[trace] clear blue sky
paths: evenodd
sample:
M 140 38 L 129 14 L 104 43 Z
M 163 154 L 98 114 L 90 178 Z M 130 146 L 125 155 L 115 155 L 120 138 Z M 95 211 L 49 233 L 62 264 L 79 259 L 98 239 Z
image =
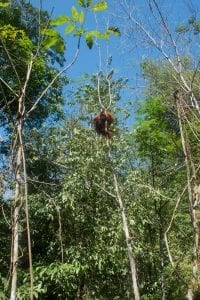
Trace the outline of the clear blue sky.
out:
M 101 45 L 103 61 L 105 62 L 107 50 L 112 56 L 113 60 L 112 67 L 117 70 L 118 75 L 129 79 L 131 86 L 137 85 L 137 79 L 140 72 L 139 66 L 143 59 L 152 57 L 154 58 L 158 57 L 158 53 L 155 51 L 147 47 L 140 47 L 131 49 L 132 44 L 134 44 L 134 41 L 127 41 L 127 45 L 123 43 L 123 38 L 121 39 L 117 37 L 112 37 L 109 42 L 102 41 Z M 158 2 L 165 11 L 165 15 L 172 27 L 187 22 L 188 16 L 195 15 L 200 19 L 200 0 L 158 0 Z M 99 64 L 99 59 L 96 46 L 90 51 L 83 41 L 81 48 L 80 56 L 77 63 L 70 69 L 68 74 L 73 78 L 80 78 L 83 73 L 94 73 L 98 72 Z M 64 14 L 69 15 L 73 5 L 80 7 L 76 4 L 76 0 L 42 0 L 43 9 L 45 9 L 49 12 L 53 11 L 53 18 Z M 112 13 L 115 12 L 120 16 L 120 4 L 121 0 L 107 0 L 109 8 L 107 11 L 96 13 L 98 19 L 98 23 L 103 27 L 107 25 L 108 19 L 110 27 L 118 22 L 120 28 L 121 24 L 120 18 L 112 19 Z M 147 0 L 127 0 L 127 2 L 132 4 L 134 3 L 139 10 L 134 11 L 140 19 L 146 21 L 149 17 L 149 12 L 147 12 L 148 2 Z M 65 38 L 67 45 L 66 58 L 69 63 L 76 48 L 76 38 L 69 38 L 63 35 Z M 95 29 L 96 25 L 93 13 L 87 16 L 87 25 L 89 29 Z M 39 0 L 29 0 L 35 6 L 39 6 Z M 150 22 L 149 26 L 154 26 Z M 62 33 L 62 28 L 60 28 L 60 32 Z M 126 91 L 125 98 L 128 95 Z
M 97 47 L 94 46 L 92 50 L 88 49 L 88 48 L 82 40 L 81 50 L 78 62 L 69 72 L 74 76 L 79 76 L 85 72 L 97 72 L 99 67 L 99 59 L 98 54 Z M 120 51 L 120 38 L 112 36 L 109 42 L 104 41 L 100 42 L 102 46 L 101 45 L 102 56 L 105 61 L 108 52 L 112 55 L 113 59 L 113 67 L 119 68 L 120 66 L 125 69 L 125 65 L 123 60 L 121 60 L 122 54 Z M 71 13 L 71 7 L 74 5 L 80 9 L 80 6 L 76 4 L 76 0 L 43 0 L 42 3 L 43 9 L 45 9 L 49 12 L 53 11 L 53 18 L 63 14 L 70 15 Z M 110 15 L 110 10 L 97 13 L 96 14 L 98 21 L 98 27 L 105 27 L 109 19 L 110 26 L 112 26 L 112 21 Z M 67 61 L 69 61 L 73 55 L 76 48 L 76 38 L 69 39 L 68 36 L 62 36 L 65 38 L 67 47 L 66 56 Z M 97 25 L 95 21 L 94 14 L 92 13 L 86 16 L 87 22 L 86 27 L 90 29 L 95 29 Z M 35 7 L 39 6 L 39 0 L 32 0 L 30 1 Z M 61 34 L 63 33 L 61 27 L 60 29 Z M 111 0 L 107 2 L 112 2 Z
M 103 40 L 103 41 L 98 40 L 98 44 L 101 44 L 102 67 L 105 72 L 106 70 L 106 62 L 109 55 L 112 55 L 112 64 L 111 68 L 114 68 L 116 71 L 116 77 L 130 78 L 134 78 L 133 71 L 129 64 L 129 60 L 125 61 L 126 56 L 122 54 L 120 43 L 120 38 L 116 36 L 112 36 L 108 42 Z M 87 46 L 84 40 L 82 40 L 80 54 L 77 62 L 68 72 L 69 77 L 73 80 L 79 84 L 81 78 L 84 73 L 91 73 L 89 74 L 97 73 L 99 69 L 99 52 L 97 46 L 95 46 L 90 50 Z M 76 2 L 75 0 L 43 0 L 42 3 L 43 8 L 49 12 L 53 11 L 53 18 L 64 14 L 71 15 L 71 8 L 74 4 L 80 11 L 81 8 Z M 113 26 L 112 17 L 110 16 L 111 8 L 106 11 L 96 13 L 96 16 L 98 24 L 96 23 L 94 13 L 92 12 L 87 14 L 86 19 L 86 29 L 95 30 L 97 26 L 100 31 L 102 27 L 105 29 L 109 21 L 109 26 Z M 65 56 L 68 64 L 70 62 L 75 52 L 77 44 L 77 38 L 69 38 L 69 36 L 64 35 L 64 28 L 57 28 L 64 38 L 66 42 L 67 51 Z M 124 89 L 121 94 L 122 98 L 119 105 L 123 106 L 126 101 L 132 97 L 131 93 Z M 74 84 L 74 86 L 67 86 L 64 92 L 67 98 L 68 91 L 66 90 L 76 88 Z M 35 7 L 39 6 L 39 0 L 32 0 L 30 1 Z
M 120 47 L 120 39 L 114 36 L 108 43 L 104 42 L 102 44 L 102 54 L 105 59 L 107 49 L 113 58 L 113 67 L 118 69 L 119 73 L 123 75 L 132 76 L 134 72 L 130 70 L 134 68 L 138 71 L 138 67 L 143 58 L 147 56 L 151 56 L 152 52 L 145 51 L 145 49 L 141 49 L 136 51 L 126 51 L 126 55 L 121 54 L 125 49 L 124 45 Z M 161 0 L 163 1 L 158 1 L 167 13 L 166 15 L 169 19 L 172 25 L 184 23 L 190 15 L 195 14 L 199 17 L 200 4 L 200 0 Z M 77 64 L 69 72 L 74 76 L 80 75 L 85 72 L 97 72 L 99 63 L 97 49 L 89 50 L 82 42 L 82 50 Z M 70 14 L 71 7 L 76 4 L 76 0 L 42 0 L 43 8 L 51 12 L 53 8 L 53 18 L 63 14 Z M 109 8 L 107 12 L 98 13 L 96 14 L 99 20 L 99 24 L 106 26 L 106 22 L 110 21 L 110 25 L 112 25 L 112 19 L 113 7 L 117 8 L 122 0 L 107 0 L 108 6 Z M 134 4 L 141 9 L 144 18 L 149 16 L 146 9 L 148 1 L 144 0 L 128 0 L 125 2 Z M 76 46 L 75 40 L 67 40 L 66 36 L 67 48 L 66 57 L 69 62 Z M 87 26 L 94 29 L 96 26 L 93 14 L 87 16 L 88 21 Z M 39 0 L 29 0 L 35 6 L 39 6 Z M 120 14 L 120 10 L 118 8 L 118 15 Z M 130 62 L 134 65 L 130 67 Z M 98 16 L 102 16 L 100 20 Z M 129 47 L 132 46 L 130 42 Z

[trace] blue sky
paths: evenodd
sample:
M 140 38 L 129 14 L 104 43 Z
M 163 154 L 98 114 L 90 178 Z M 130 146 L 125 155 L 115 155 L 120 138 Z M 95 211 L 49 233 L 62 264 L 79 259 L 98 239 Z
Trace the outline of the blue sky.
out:
M 69 95 L 77 88 L 76 83 L 79 84 L 79 83 L 83 84 L 82 78 L 84 73 L 88 73 L 93 74 L 98 72 L 99 68 L 99 52 L 98 47 L 94 45 L 91 51 L 87 46 L 84 40 L 82 40 L 80 54 L 77 62 L 73 67 L 68 70 L 67 74 L 75 83 L 69 86 L 64 89 L 64 94 L 67 100 L 69 91 Z M 108 56 L 112 55 L 112 63 L 111 68 L 114 68 L 116 72 L 115 77 L 119 77 L 128 78 L 132 81 L 135 75 L 133 71 L 132 65 L 130 68 L 129 60 L 125 61 L 126 55 L 122 53 L 120 38 L 116 36 L 112 36 L 109 41 L 104 41 L 97 40 L 100 45 L 102 60 L 102 68 L 106 73 L 106 63 Z M 43 0 L 42 3 L 43 8 L 50 12 L 53 7 L 53 16 L 54 18 L 61 15 L 71 15 L 71 8 L 74 4 L 80 11 L 81 7 L 77 5 L 75 0 Z M 96 19 L 93 12 L 87 13 L 86 20 L 86 29 L 91 30 L 95 30 L 97 26 L 99 30 L 105 29 L 108 23 L 111 27 L 113 25 L 112 18 L 110 15 L 111 7 L 106 11 L 96 13 Z M 66 46 L 67 48 L 65 56 L 68 64 L 70 62 L 75 52 L 77 44 L 77 38 L 75 38 L 64 35 L 64 27 L 57 27 L 57 28 L 64 38 L 66 42 Z M 121 93 L 121 100 L 119 104 L 121 107 L 128 100 L 132 97 L 132 93 L 125 88 Z M 30 1 L 35 7 L 39 6 L 39 0 L 32 0 Z M 97 23 L 95 22 L 97 17 Z
M 129 77 L 131 79 L 136 79 L 136 75 L 139 71 L 139 65 L 143 58 L 153 55 L 158 55 L 152 52 L 152 49 L 138 49 L 131 52 L 129 50 L 131 47 L 131 41 L 125 50 L 126 46 L 118 37 L 112 37 L 110 41 L 108 42 L 103 41 L 101 51 L 102 51 L 103 61 L 105 61 L 108 52 L 113 58 L 113 67 L 117 69 L 120 75 Z M 199 16 L 200 0 L 168 0 L 158 1 L 157 3 L 161 3 L 161 7 L 167 12 L 166 15 L 169 19 L 172 25 L 179 24 L 186 21 L 188 16 L 193 14 L 195 12 Z M 88 49 L 86 45 L 82 42 L 82 47 L 78 63 L 68 72 L 73 76 L 79 76 L 85 72 L 98 72 L 99 61 L 97 49 L 95 47 L 91 50 Z M 43 8 L 51 12 L 53 8 L 53 17 L 65 14 L 69 15 L 72 6 L 76 4 L 76 0 L 42 0 L 42 4 Z M 117 22 L 112 20 L 112 14 L 115 8 L 119 16 L 120 14 L 120 5 L 121 0 L 107 0 L 108 6 L 109 9 L 105 12 L 95 14 L 98 19 L 98 25 L 105 26 L 108 21 L 111 26 L 113 22 Z M 141 18 L 148 18 L 147 5 L 148 1 L 144 0 L 126 0 L 127 3 L 135 4 L 142 12 Z M 65 36 L 67 47 L 66 58 L 69 62 L 72 56 L 73 56 L 76 45 L 76 41 Z M 87 16 L 87 24 L 88 28 L 95 29 L 97 24 L 95 22 L 94 15 L 92 14 Z M 39 6 L 39 0 L 29 0 L 35 7 Z M 137 8 L 135 13 L 138 13 Z M 119 26 L 121 21 L 119 19 Z
M 90 51 L 83 41 L 81 46 L 82 50 L 80 54 L 79 63 L 75 68 L 76 70 L 76 74 L 79 74 L 85 71 L 86 72 L 97 71 L 98 62 L 98 58 L 97 49 L 94 48 Z M 71 14 L 71 8 L 74 4 L 80 11 L 81 7 L 77 5 L 75 0 L 43 0 L 42 3 L 43 8 L 50 12 L 53 8 L 53 18 L 64 14 L 69 15 Z M 76 39 L 71 39 L 68 43 L 69 37 L 65 35 L 63 35 L 65 39 L 67 47 L 66 57 L 69 62 L 74 52 L 73 50 L 76 48 Z M 96 29 L 96 24 L 93 12 L 92 14 L 87 15 L 86 19 L 87 21 L 86 25 L 88 29 Z M 97 19 L 100 15 L 104 15 L 105 19 L 102 20 L 106 22 L 107 14 L 108 13 L 103 12 L 99 13 L 96 13 Z M 35 6 L 39 5 L 39 0 L 31 0 L 30 2 Z M 104 42 L 103 50 L 108 46 L 108 43 Z M 58 28 L 62 35 L 63 31 L 62 28 Z M 117 39 L 116 37 L 112 39 L 112 44 L 115 39 L 115 44 Z M 110 43 L 109 47 L 112 45 Z M 116 45 L 115 48 L 116 50 Z
M 77 64 L 68 72 L 73 76 L 81 76 L 85 72 L 97 72 L 99 67 L 99 59 L 97 47 L 94 46 L 91 50 L 87 47 L 84 41 L 82 41 L 80 55 Z M 124 62 L 122 58 L 124 56 L 120 52 L 120 38 L 112 36 L 108 42 L 104 41 L 97 41 L 101 44 L 102 60 L 105 61 L 107 57 L 107 53 L 113 57 L 113 67 L 121 68 L 125 68 Z M 43 0 L 42 3 L 43 8 L 50 12 L 53 7 L 53 18 L 63 14 L 70 15 L 71 13 L 71 7 L 74 5 L 80 8 L 80 6 L 76 5 L 76 0 Z M 69 63 L 76 48 L 76 39 L 63 35 L 65 39 L 67 48 L 66 54 L 66 58 Z M 98 21 L 98 27 L 106 28 L 106 24 L 109 20 L 109 22 L 112 27 L 112 21 L 109 15 L 110 11 L 109 9 L 108 12 L 102 12 L 96 13 Z M 93 12 L 86 17 L 87 22 L 86 25 L 88 29 L 95 29 L 97 25 L 95 19 Z M 31 0 L 30 2 L 35 6 L 39 6 L 39 0 Z M 58 28 L 62 35 L 63 33 L 62 28 Z
M 160 56 L 155 49 L 148 47 L 145 48 L 140 46 L 132 48 L 134 41 L 128 40 L 124 44 L 124 38 L 113 37 L 112 36 L 108 42 L 103 41 L 99 42 L 101 45 L 102 62 L 106 61 L 107 53 L 112 56 L 112 66 L 116 71 L 117 76 L 121 76 L 129 79 L 130 90 L 124 92 L 125 98 L 139 96 L 144 90 L 136 90 L 137 82 L 138 80 L 140 83 L 140 63 L 144 60 L 142 59 L 151 58 L 155 59 Z M 200 16 L 200 0 L 157 0 L 161 8 L 165 11 L 165 15 L 173 29 L 179 24 L 187 22 L 188 17 L 192 15 L 196 15 L 198 19 Z M 80 55 L 77 63 L 69 70 L 68 75 L 75 80 L 79 80 L 84 73 L 97 73 L 99 68 L 99 59 L 97 47 L 93 47 L 90 51 L 83 40 L 82 42 Z M 107 0 L 108 6 L 108 10 L 96 14 L 98 21 L 98 26 L 105 28 L 108 21 L 110 26 L 115 25 L 118 21 L 119 27 L 124 25 L 121 22 L 120 18 L 113 18 L 113 13 L 120 17 L 120 6 L 121 0 Z M 80 8 L 76 3 L 76 0 L 42 0 L 43 9 L 51 12 L 53 8 L 53 18 L 63 14 L 70 15 L 71 13 L 71 7 L 74 5 Z M 125 1 L 132 4 L 134 3 L 137 8 L 134 12 L 143 22 L 148 21 L 149 16 L 147 0 L 127 0 Z M 67 62 L 70 62 L 74 54 L 77 44 L 76 39 L 63 35 L 65 39 L 67 47 L 66 56 Z M 87 21 L 86 25 L 88 29 L 95 29 L 97 25 L 93 13 L 87 15 Z M 39 6 L 39 0 L 29 0 L 35 7 Z M 62 35 L 63 33 L 63 28 L 58 28 Z M 154 26 L 150 20 L 149 27 Z

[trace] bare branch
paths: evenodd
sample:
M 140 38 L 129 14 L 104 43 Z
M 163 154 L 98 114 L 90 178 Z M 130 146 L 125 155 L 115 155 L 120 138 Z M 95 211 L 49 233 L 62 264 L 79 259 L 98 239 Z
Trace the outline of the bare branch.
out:
M 22 85 L 17 71 L 14 64 L 12 59 L 5 44 L 4 43 L 4 42 L 1 36 L 0 35 L 0 39 L 4 49 L 9 60 L 15 74 L 19 84 L 20 88 L 22 88 Z
M 9 84 L 4 81 L 2 77 L 0 77 L 0 81 L 13 93 L 16 97 L 19 97 L 19 94 L 18 94 L 11 88 Z
M 191 103 L 198 113 L 200 116 L 200 109 L 199 104 L 192 90 L 192 86 L 188 83 L 183 74 L 182 68 L 182 64 L 176 43 L 172 36 L 172 35 L 162 15 L 162 13 L 156 1 L 157 0 L 152 0 L 154 3 L 158 11 L 162 21 L 164 27 L 171 41 L 176 54 L 177 66 L 164 49 L 163 50 L 162 44 L 159 44 L 150 32 L 143 26 L 141 22 L 140 22 L 134 18 L 131 12 L 128 12 L 128 16 L 129 20 L 131 20 L 141 32 L 143 32 L 148 39 L 150 44 L 154 46 L 162 55 L 169 63 L 178 75 L 181 81 L 184 88 L 190 97 Z
M 43 97 L 49 89 L 54 83 L 57 79 L 58 78 L 66 71 L 72 67 L 76 61 L 78 57 L 80 50 L 80 43 L 81 37 L 79 37 L 77 49 L 75 54 L 74 57 L 71 62 L 60 71 L 56 74 L 56 75 L 44 90 L 33 105 L 31 109 L 27 112 L 25 118 L 27 119 L 31 113 L 31 112 L 35 110 L 38 104 Z
M 117 199 L 116 198 L 116 195 L 113 194 L 108 191 L 101 186 L 95 182 L 91 182 L 103 191 L 113 198 Z
M 2 208 L 2 213 L 5 221 L 9 227 L 10 228 L 11 227 L 11 223 L 9 222 L 7 218 L 3 207 L 3 202 L 1 205 L 0 203 L 1 210 Z
M 32 180 L 29 176 L 28 179 L 27 177 L 28 181 L 37 183 L 45 185 L 54 186 L 60 186 L 60 184 L 51 183 L 40 181 L 33 179 Z
M 164 234 L 164 238 L 168 254 L 169 259 L 172 266 L 174 269 L 174 264 L 173 260 L 169 246 L 168 239 L 167 235 L 168 233 L 171 229 L 175 216 L 176 212 L 178 208 L 182 198 L 187 189 L 188 185 L 186 185 L 183 190 L 181 194 L 177 200 L 174 210 L 172 214 L 172 215 L 169 225 Z

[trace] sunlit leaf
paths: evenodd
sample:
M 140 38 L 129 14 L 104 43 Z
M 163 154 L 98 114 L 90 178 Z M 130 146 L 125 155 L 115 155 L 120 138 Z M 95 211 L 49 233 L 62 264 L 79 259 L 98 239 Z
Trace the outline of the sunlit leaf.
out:
M 55 48 L 58 53 L 64 53 L 65 47 L 65 45 L 62 39 L 61 39 L 55 44 Z
M 55 25 L 56 26 L 64 24 L 70 21 L 70 17 L 69 17 L 65 15 L 63 15 L 59 16 L 59 17 L 55 19 L 50 22 L 51 25 Z
M 90 31 L 90 34 L 95 37 L 98 38 L 102 38 L 102 34 L 98 31 Z
M 118 27 L 109 27 L 108 30 L 109 33 L 119 36 L 121 35 L 121 33 Z
M 72 22 L 71 24 L 68 24 L 70 25 L 65 28 L 65 33 L 68 34 L 72 32 L 74 30 L 75 26 Z
M 90 31 L 89 33 L 94 37 L 99 38 L 97 39 L 102 39 L 107 40 L 109 36 L 107 33 L 102 33 L 98 31 Z
M 76 29 L 74 32 L 74 36 L 80 36 L 85 33 L 85 30 L 80 28 Z
M 87 45 L 89 48 L 90 50 L 93 46 L 93 37 L 91 33 L 86 33 L 86 35 L 85 36 Z
M 106 1 L 102 1 L 100 2 L 99 2 L 94 5 L 90 6 L 90 10 L 98 12 L 98 11 L 102 11 L 107 9 L 107 2 Z
M 77 0 L 77 2 L 80 6 L 85 7 L 86 7 L 85 1 L 83 0 Z
M 82 24 L 83 24 L 84 20 L 84 13 L 82 10 L 79 14 L 79 23 Z
M 58 35 L 57 31 L 53 29 L 45 29 L 40 32 L 44 35 L 45 35 L 53 37 L 57 37 Z
M 47 38 L 47 39 L 43 41 L 42 45 L 44 49 L 48 49 L 55 45 L 58 41 L 58 37 L 51 37 Z
M 179 33 L 183 33 L 188 31 L 189 29 L 188 25 L 180 25 L 176 27 L 176 32 Z
M 71 10 L 72 14 L 72 17 L 74 21 L 78 21 L 79 19 L 79 14 L 75 6 L 72 6 Z

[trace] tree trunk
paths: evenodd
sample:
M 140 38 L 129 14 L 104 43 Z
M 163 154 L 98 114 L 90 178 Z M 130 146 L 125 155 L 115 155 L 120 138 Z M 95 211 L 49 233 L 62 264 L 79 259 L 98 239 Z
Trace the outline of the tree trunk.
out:
M 161 276 L 161 288 L 162 296 L 162 300 L 166 300 L 166 289 L 165 285 L 164 268 L 164 247 L 163 242 L 164 244 L 164 240 L 163 235 L 164 237 L 163 231 L 161 227 L 161 224 L 160 227 L 159 241 L 160 245 L 160 256 L 161 256 L 160 260 Z M 160 224 L 161 222 L 161 215 L 160 217 Z
M 20 143 L 19 142 L 19 133 L 21 132 L 22 128 L 21 122 L 19 122 L 17 129 L 17 137 L 16 137 L 18 145 L 17 153 L 17 157 L 15 175 L 15 188 L 14 203 L 13 212 L 12 233 L 12 240 L 11 261 L 11 274 L 12 278 L 11 283 L 11 291 L 10 300 L 16 300 L 17 282 L 17 273 L 18 257 L 19 235 L 19 215 L 21 204 L 22 199 L 21 198 L 21 192 L 20 188 L 21 184 L 21 170 L 23 161 L 22 160 L 22 147 Z
M 12 242 L 11 267 L 12 276 L 11 287 L 11 291 L 10 300 L 14 300 L 16 299 L 17 281 L 17 272 L 18 254 L 18 237 L 19 239 L 18 232 L 18 227 L 19 211 L 20 207 L 17 205 L 14 206 L 13 219 L 13 223 Z
M 198 285 L 199 278 L 200 272 L 200 262 L 199 258 L 200 246 L 200 226 L 199 222 L 200 202 L 198 191 L 198 187 L 196 190 L 197 185 L 195 185 L 196 176 L 196 172 L 193 164 L 189 142 L 187 134 L 184 130 L 183 124 L 185 116 L 184 105 L 184 100 L 180 91 L 176 91 L 174 95 L 176 101 L 178 116 L 179 126 L 181 137 L 182 146 L 185 158 L 185 162 L 187 179 L 188 194 L 189 202 L 190 214 L 194 233 L 193 252 L 194 259 L 193 262 L 192 276 L 192 280 L 188 288 L 187 299 L 191 300 L 194 299 L 195 290 L 197 289 Z
M 114 178 L 114 183 L 115 187 L 116 197 L 118 201 L 121 212 L 123 226 L 123 230 L 125 235 L 126 245 L 128 253 L 129 261 L 131 270 L 132 284 L 133 291 L 135 300 L 140 300 L 140 295 L 139 288 L 137 280 L 137 276 L 136 263 L 134 255 L 132 249 L 131 242 L 131 238 L 129 232 L 128 224 L 124 205 L 120 195 L 118 183 L 115 173 L 113 174 Z
M 15 140 L 12 151 L 16 151 L 16 156 L 15 179 L 15 190 L 13 210 L 12 236 L 11 265 L 11 291 L 10 300 L 15 300 L 17 291 L 17 266 L 18 262 L 19 234 L 19 214 L 23 199 L 24 195 L 25 203 L 25 210 L 27 226 L 28 247 L 29 257 L 30 279 L 30 299 L 33 300 L 33 282 L 32 259 L 31 249 L 30 228 L 29 223 L 28 202 L 27 179 L 25 157 L 22 138 L 23 127 L 25 112 L 25 96 L 27 87 L 30 77 L 32 69 L 33 61 L 33 55 L 31 55 L 31 60 L 27 67 L 26 79 L 22 88 L 20 96 L 18 100 L 18 110 L 16 116 L 16 135 Z M 24 178 L 22 183 L 22 173 Z M 23 191 L 22 189 L 22 185 L 23 183 Z

